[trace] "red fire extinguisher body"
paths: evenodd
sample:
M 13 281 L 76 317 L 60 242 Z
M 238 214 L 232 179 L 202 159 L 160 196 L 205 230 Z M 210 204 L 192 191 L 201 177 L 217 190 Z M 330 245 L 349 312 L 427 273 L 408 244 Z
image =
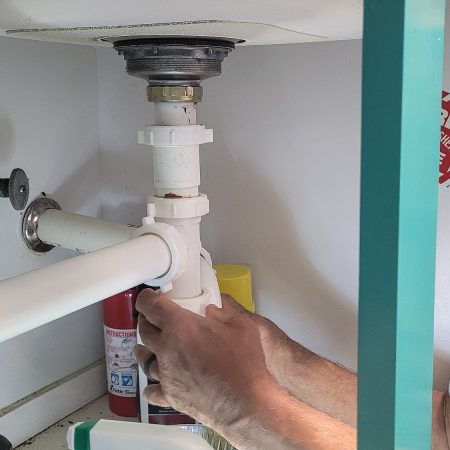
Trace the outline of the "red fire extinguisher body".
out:
M 132 352 L 137 340 L 137 316 L 135 305 L 139 292 L 139 288 L 133 288 L 103 300 L 104 334 L 109 404 L 110 410 L 117 415 L 125 417 L 137 417 L 138 413 L 137 396 L 138 373 L 136 361 L 133 356 Z

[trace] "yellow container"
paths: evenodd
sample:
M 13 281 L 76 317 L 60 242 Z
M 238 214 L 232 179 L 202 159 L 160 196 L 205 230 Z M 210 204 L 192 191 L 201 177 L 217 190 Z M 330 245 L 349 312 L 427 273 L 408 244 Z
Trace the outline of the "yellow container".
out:
M 235 300 L 250 312 L 255 312 L 255 305 L 252 294 L 251 275 L 251 271 L 249 267 L 244 265 L 230 264 L 219 264 L 214 266 L 221 294 L 227 294 L 234 298 Z

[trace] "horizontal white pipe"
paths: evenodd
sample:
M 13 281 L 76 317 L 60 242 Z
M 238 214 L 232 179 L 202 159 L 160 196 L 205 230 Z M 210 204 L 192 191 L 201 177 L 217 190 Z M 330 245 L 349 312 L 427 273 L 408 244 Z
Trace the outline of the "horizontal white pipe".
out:
M 100 250 L 79 256 L 21 275 L 0 282 L 0 342 L 4 341 L 45 324 L 151 279 L 162 276 L 169 270 L 171 262 L 170 251 L 164 240 L 157 235 L 145 235 L 135 239 Z
M 111 246 L 119 243 L 128 241 L 135 228 L 133 226 L 109 222 L 103 220 L 53 209 L 50 209 L 43 212 L 39 217 L 37 231 L 39 239 L 48 244 L 81 252 L 90 252 Z

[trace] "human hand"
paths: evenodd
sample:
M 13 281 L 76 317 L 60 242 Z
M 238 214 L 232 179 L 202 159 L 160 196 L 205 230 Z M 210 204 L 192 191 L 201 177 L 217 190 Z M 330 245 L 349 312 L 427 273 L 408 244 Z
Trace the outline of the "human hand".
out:
M 305 362 L 310 353 L 299 344 L 291 339 L 274 323 L 268 319 L 260 315 L 249 312 L 231 297 L 227 295 L 222 295 L 222 302 L 224 307 L 234 310 L 237 315 L 246 317 L 254 322 L 258 328 L 260 339 L 264 354 L 267 369 L 274 377 L 280 386 L 286 387 L 286 373 L 293 364 L 300 364 Z M 296 367 L 297 372 L 300 370 Z
M 260 392 L 275 382 L 266 367 L 258 325 L 250 314 L 243 314 L 229 299 L 225 299 L 222 310 L 210 304 L 206 310 L 206 317 L 199 316 L 178 306 L 166 295 L 158 295 L 150 290 L 144 290 L 139 297 L 135 306 L 140 313 L 139 320 L 140 335 L 145 346 L 137 345 L 134 351 L 135 356 L 142 368 L 153 352 L 157 359 L 149 366 L 149 375 L 160 382 L 145 389 L 144 394 L 148 402 L 156 405 L 172 407 L 195 418 L 225 435 L 230 424 L 245 420 L 253 414 Z
M 257 324 L 267 368 L 278 384 L 282 388 L 294 397 L 333 417 L 337 418 L 352 426 L 356 426 L 356 375 L 341 367 L 322 358 L 291 339 L 271 321 L 259 315 L 250 313 L 229 297 L 223 295 L 222 299 L 224 306 L 234 309 L 238 315 L 250 317 Z

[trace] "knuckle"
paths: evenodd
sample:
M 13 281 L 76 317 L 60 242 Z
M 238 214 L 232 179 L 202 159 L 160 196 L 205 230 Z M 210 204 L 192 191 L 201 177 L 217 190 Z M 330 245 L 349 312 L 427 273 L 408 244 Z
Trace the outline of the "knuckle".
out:
M 138 344 L 134 347 L 133 352 L 133 356 L 139 361 L 143 359 L 144 357 L 144 356 L 148 350 L 146 350 L 146 348 L 139 344 Z
M 153 386 L 149 386 L 145 389 L 144 394 L 144 395 L 148 403 L 152 403 L 154 400 L 154 395 Z
M 148 338 L 147 336 L 141 334 L 141 338 L 143 343 L 147 348 L 151 347 L 151 342 Z
M 138 319 L 138 323 L 139 327 L 143 327 L 147 321 L 144 315 L 143 314 L 139 314 Z
M 157 312 L 159 312 L 163 311 L 165 299 L 161 296 L 160 295 L 154 297 L 152 303 L 152 309 Z
M 137 306 L 142 307 L 146 304 L 149 297 L 147 290 L 142 290 L 144 291 L 141 291 L 137 298 L 136 302 Z
M 138 297 L 138 299 L 145 300 L 154 296 L 155 295 L 153 290 L 149 288 L 146 288 L 141 291 Z
M 213 316 L 218 313 L 220 312 L 220 307 L 219 309 L 216 305 L 210 304 L 206 306 L 205 313 L 207 317 L 209 316 Z
M 144 322 L 140 324 L 139 328 L 140 336 L 143 338 L 147 336 L 150 332 L 150 328 L 148 323 L 146 322 Z

